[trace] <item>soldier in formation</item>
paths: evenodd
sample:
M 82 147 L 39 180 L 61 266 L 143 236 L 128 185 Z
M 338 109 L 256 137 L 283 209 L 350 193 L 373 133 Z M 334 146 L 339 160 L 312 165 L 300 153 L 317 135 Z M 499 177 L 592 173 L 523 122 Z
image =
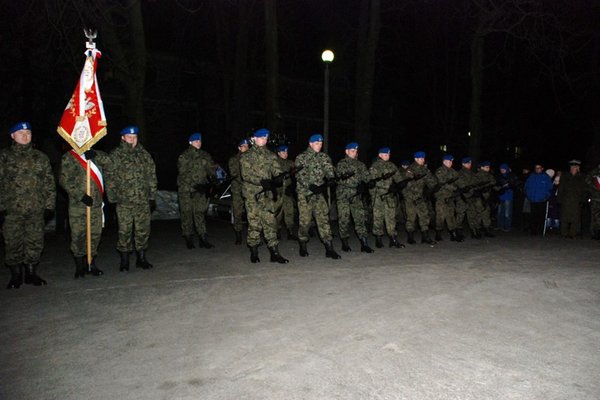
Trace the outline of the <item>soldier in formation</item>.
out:
M 284 145 L 279 145 L 276 150 L 281 170 L 287 173 L 284 178 L 282 186 L 278 190 L 278 196 L 276 204 L 276 215 L 279 226 L 283 225 L 285 226 L 288 240 L 297 240 L 297 237 L 294 232 L 295 228 L 295 215 L 296 211 L 295 200 L 294 180 L 293 172 L 295 168 L 295 163 L 289 159 L 288 146 Z
M 456 183 L 459 178 L 458 172 L 452 168 L 454 157 L 448 154 L 442 157 L 442 165 L 436 170 L 435 175 L 437 181 L 436 190 L 434 191 L 435 203 L 435 227 L 436 233 L 435 240 L 439 242 L 443 240 L 442 233 L 445 227 L 449 230 L 451 241 L 462 242 L 463 238 L 457 231 L 458 227 L 456 221 L 456 205 L 457 187 Z
M 56 198 L 55 183 L 48 157 L 32 146 L 32 129 L 29 122 L 19 122 L 8 130 L 13 143 L 10 147 L 0 151 L 0 213 L 4 215 L 4 222 L 2 231 L 5 245 L 5 265 L 10 271 L 11 277 L 7 289 L 19 288 L 23 280 L 23 268 L 24 270 L 24 283 L 36 286 L 46 285 L 46 281 L 37 274 L 37 270 L 44 245 L 44 235 L 45 215 L 54 211 Z
M 231 182 L 231 191 L 232 207 L 233 225 L 235 236 L 235 245 L 241 245 L 242 241 L 243 221 L 243 215 L 245 210 L 244 201 L 242 194 L 242 180 L 240 170 L 240 158 L 249 148 L 250 142 L 246 139 L 242 139 L 238 145 L 238 153 L 231 157 L 228 162 L 228 166 Z
M 120 255 L 119 271 L 129 271 L 129 253 L 135 250 L 137 257 L 136 266 L 146 270 L 153 267 L 146 259 L 151 223 L 151 210 L 155 205 L 155 197 L 157 189 L 157 183 L 155 163 L 150 155 L 138 141 L 138 134 L 139 130 L 137 126 L 130 126 L 125 128 L 120 132 L 121 142 L 110 154 L 111 163 L 107 181 L 108 188 L 107 193 L 109 202 L 116 204 L 116 210 L 118 222 L 118 233 L 117 250 Z
M 429 237 L 429 226 L 431 217 L 428 206 L 429 201 L 426 193 L 426 189 L 430 189 L 435 187 L 436 181 L 435 177 L 425 165 L 425 153 L 421 151 L 414 152 L 414 162 L 408 167 L 407 172 L 410 176 L 410 180 L 402 192 L 406 211 L 406 228 L 408 236 L 407 242 L 410 244 L 415 244 L 414 234 L 417 224 L 417 219 L 421 232 L 421 243 L 426 243 L 432 245 L 437 243 Z

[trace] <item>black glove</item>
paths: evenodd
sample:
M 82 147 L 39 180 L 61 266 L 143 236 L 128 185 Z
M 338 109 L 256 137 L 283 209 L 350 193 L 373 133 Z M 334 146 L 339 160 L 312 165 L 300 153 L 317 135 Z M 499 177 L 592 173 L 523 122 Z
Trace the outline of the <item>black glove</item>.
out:
M 47 222 L 51 220 L 54 216 L 54 210 L 52 209 L 45 209 L 44 212 L 43 217 L 45 222 Z
M 309 186 L 309 190 L 314 194 L 319 194 L 324 193 L 327 187 L 327 185 L 320 185 L 310 184 Z
M 92 160 L 94 159 L 96 155 L 96 151 L 92 149 L 90 149 L 85 152 L 84 151 L 84 155 L 86 159 L 87 160 Z
M 263 190 L 268 191 L 272 190 L 275 188 L 274 181 L 270 179 L 263 179 L 260 181 L 261 187 L 262 185 Z
M 194 190 L 199 193 L 204 194 L 206 193 L 209 186 L 208 184 L 197 184 L 194 186 Z
M 285 188 L 285 195 L 290 197 L 294 195 L 295 191 L 294 185 L 290 185 Z
M 151 212 L 153 212 L 156 208 L 156 201 L 154 199 L 150 199 L 152 200 L 149 200 L 149 204 Z
M 283 185 L 284 177 L 282 176 L 278 176 L 272 179 L 273 184 L 277 187 L 281 187 Z
M 376 186 L 376 182 L 372 180 L 367 183 L 366 184 L 369 189 L 371 189 L 375 187 Z
M 364 182 L 360 182 L 357 186 L 356 189 L 356 193 L 360 195 L 364 194 L 368 191 L 369 187 L 368 183 Z
M 91 207 L 93 204 L 93 198 L 86 194 L 85 193 L 81 199 L 81 202 L 85 204 L 86 206 Z
M 388 191 L 392 194 L 397 194 L 401 191 L 400 186 L 400 185 L 394 182 L 392 182 L 389 187 Z

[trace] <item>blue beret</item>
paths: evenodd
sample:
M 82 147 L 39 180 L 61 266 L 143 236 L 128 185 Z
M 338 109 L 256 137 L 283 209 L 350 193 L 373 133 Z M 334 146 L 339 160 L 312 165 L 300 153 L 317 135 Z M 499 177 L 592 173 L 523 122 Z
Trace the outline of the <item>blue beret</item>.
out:
M 442 159 L 445 161 L 447 160 L 449 161 L 453 161 L 454 159 L 455 158 L 451 155 L 449 154 L 445 154 L 447 155 L 444 155 Z
M 491 166 L 491 162 L 487 161 L 482 161 L 479 165 L 479 167 L 482 167 Z
M 323 136 L 320 134 L 313 134 L 309 139 L 309 143 L 318 142 L 323 142 Z
M 463 158 L 461 163 L 464 164 L 470 163 L 472 162 L 472 158 L 470 157 L 465 157 Z
M 378 150 L 378 154 L 389 154 L 391 153 L 391 149 L 388 147 L 382 147 Z
M 418 151 L 414 153 L 414 158 L 425 158 L 426 156 L 425 152 L 421 151 Z
M 412 163 L 408 160 L 402 160 L 400 164 L 402 166 L 408 166 Z
M 250 143 L 248 139 L 243 139 L 239 142 L 238 147 L 239 147 L 243 145 L 249 145 Z
M 354 142 L 350 142 L 352 143 L 348 143 L 345 148 L 348 150 L 349 149 L 358 149 L 359 147 L 358 143 Z
M 499 169 L 503 169 L 508 170 L 510 169 L 509 165 L 506 163 L 502 163 L 499 167 Z
M 263 137 L 267 137 L 270 135 L 270 131 L 269 130 L 265 128 L 261 128 L 254 132 L 253 136 L 258 138 Z
M 121 130 L 120 135 L 132 134 L 137 135 L 139 131 L 138 127 L 136 126 L 127 126 Z
M 276 151 L 279 152 L 287 152 L 288 150 L 288 146 L 284 145 L 281 145 L 277 147 Z
M 29 122 L 23 121 L 12 126 L 9 131 L 9 134 L 11 134 L 19 130 L 32 130 L 31 125 Z
M 202 138 L 201 133 L 196 132 L 198 133 L 194 133 L 189 136 L 188 141 L 190 142 L 200 140 L 198 141 L 202 141 Z

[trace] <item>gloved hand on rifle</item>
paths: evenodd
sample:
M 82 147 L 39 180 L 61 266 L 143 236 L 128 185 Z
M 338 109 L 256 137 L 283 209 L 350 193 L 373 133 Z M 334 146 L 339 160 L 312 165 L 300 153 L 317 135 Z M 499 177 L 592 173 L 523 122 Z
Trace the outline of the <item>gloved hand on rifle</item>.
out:
M 284 177 L 285 176 L 280 175 L 275 177 L 271 180 L 274 186 L 276 187 L 280 187 L 283 185 Z
M 321 185 L 311 184 L 309 186 L 309 190 L 314 194 L 320 194 L 324 193 L 327 189 L 328 186 L 326 181 L 326 183 Z
M 261 185 L 264 191 L 271 191 L 275 189 L 276 187 L 274 180 L 270 179 L 262 179 L 260 182 Z
M 362 195 L 367 193 L 370 187 L 370 184 L 366 182 L 361 182 L 357 185 L 356 190 L 357 195 Z M 373 187 L 375 186 L 373 183 Z

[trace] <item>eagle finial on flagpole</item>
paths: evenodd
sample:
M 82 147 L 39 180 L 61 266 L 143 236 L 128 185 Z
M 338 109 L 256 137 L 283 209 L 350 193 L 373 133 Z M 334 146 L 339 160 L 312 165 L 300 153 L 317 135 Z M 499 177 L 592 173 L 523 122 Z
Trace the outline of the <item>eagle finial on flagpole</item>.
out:
M 96 44 L 95 44 L 94 40 L 97 36 L 97 30 L 90 29 L 86 28 L 83 29 L 85 35 L 88 40 L 86 43 L 86 48 L 90 50 L 96 49 L 95 48 Z

